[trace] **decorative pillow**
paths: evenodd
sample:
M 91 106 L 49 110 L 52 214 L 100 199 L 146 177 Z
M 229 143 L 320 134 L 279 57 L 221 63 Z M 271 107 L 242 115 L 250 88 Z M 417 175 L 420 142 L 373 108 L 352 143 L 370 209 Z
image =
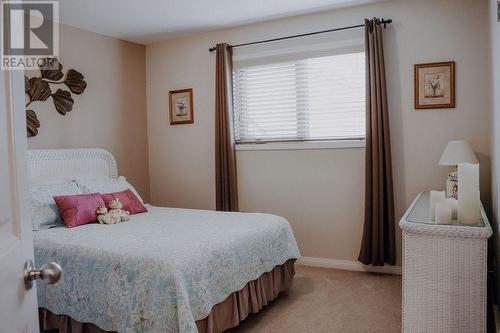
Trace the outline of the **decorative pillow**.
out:
M 96 192 L 101 193 L 105 193 L 120 192 L 125 190 L 130 189 L 139 200 L 143 203 L 145 203 L 140 196 L 130 183 L 128 183 L 125 177 L 121 176 L 117 178 L 106 178 L 84 179 L 77 179 L 75 180 L 79 188 L 85 193 L 94 193 Z
M 117 198 L 119 199 L 123 206 L 122 209 L 126 211 L 129 211 L 131 215 L 141 213 L 147 212 L 147 209 L 130 189 L 126 189 L 126 190 L 119 192 L 103 194 L 101 195 L 107 207 L 109 207 L 109 203 L 113 200 Z
M 105 206 L 104 200 L 99 193 L 93 193 L 89 194 L 82 194 L 53 197 L 56 203 L 62 216 L 63 222 L 66 227 L 70 228 L 90 223 L 97 222 L 97 209 Z
M 74 182 L 63 182 L 65 183 L 50 184 L 30 186 L 29 190 L 32 216 L 32 226 L 34 231 L 46 229 L 58 225 L 62 224 L 58 208 L 53 198 L 54 196 L 63 195 L 81 194 L 82 192 Z

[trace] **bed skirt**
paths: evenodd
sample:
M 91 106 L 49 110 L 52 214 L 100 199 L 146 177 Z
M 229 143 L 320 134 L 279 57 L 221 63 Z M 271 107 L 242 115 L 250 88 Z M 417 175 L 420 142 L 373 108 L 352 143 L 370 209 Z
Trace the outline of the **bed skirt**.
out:
M 196 323 L 199 333 L 218 333 L 237 326 L 251 313 L 257 313 L 271 301 L 277 297 L 279 293 L 290 290 L 295 272 L 294 265 L 296 259 L 290 259 L 283 264 L 275 267 L 271 272 L 267 272 L 263 274 L 256 280 L 251 281 L 246 284 L 244 288 L 231 294 L 222 302 L 215 305 L 210 313 L 206 318 L 196 321 Z M 108 333 L 91 323 L 82 323 L 77 321 L 66 315 L 61 315 L 55 314 L 44 308 L 39 308 L 40 329 L 46 330 L 58 329 L 60 333 Z

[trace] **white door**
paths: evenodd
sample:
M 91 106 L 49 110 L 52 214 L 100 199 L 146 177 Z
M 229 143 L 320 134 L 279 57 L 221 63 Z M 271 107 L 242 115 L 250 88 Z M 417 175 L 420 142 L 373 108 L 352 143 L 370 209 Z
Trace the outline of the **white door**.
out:
M 24 71 L 10 71 L 0 70 L 0 333 L 18 333 L 39 332 L 35 284 L 29 291 L 25 286 L 23 276 L 24 266 L 27 261 L 33 259 L 33 243 L 31 227 L 30 207 L 28 199 L 26 158 L 27 141 L 26 136 L 26 119 L 24 103 Z

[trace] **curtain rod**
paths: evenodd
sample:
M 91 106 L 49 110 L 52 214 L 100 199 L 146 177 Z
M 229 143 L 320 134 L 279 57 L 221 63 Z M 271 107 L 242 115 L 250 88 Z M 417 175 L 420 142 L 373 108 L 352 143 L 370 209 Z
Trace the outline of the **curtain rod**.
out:
M 338 28 L 314 32 L 295 35 L 264 40 L 244 43 L 234 45 L 230 45 L 230 47 L 234 48 L 252 45 L 271 42 L 289 39 L 314 35 L 331 32 L 346 30 L 355 28 L 364 27 L 364 24 L 358 24 L 360 25 L 355 25 Z M 385 29 L 387 25 L 392 23 L 392 19 L 381 19 L 379 24 L 383 24 Z M 209 48 L 209 52 L 212 52 L 216 50 L 216 48 L 214 45 L 213 47 Z

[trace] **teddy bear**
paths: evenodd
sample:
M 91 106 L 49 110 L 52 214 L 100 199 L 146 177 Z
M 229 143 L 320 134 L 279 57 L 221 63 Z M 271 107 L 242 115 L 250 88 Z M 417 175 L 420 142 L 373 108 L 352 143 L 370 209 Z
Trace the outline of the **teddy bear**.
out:
M 98 221 L 101 224 L 115 224 L 121 222 L 121 218 L 117 218 L 116 216 L 111 215 L 108 211 L 107 207 L 104 206 L 97 209 Z
M 122 210 L 123 205 L 122 204 L 117 197 L 114 200 L 110 201 L 109 206 L 108 214 L 109 214 L 115 219 L 119 222 L 122 222 L 127 221 L 130 219 L 130 215 L 129 211 Z

